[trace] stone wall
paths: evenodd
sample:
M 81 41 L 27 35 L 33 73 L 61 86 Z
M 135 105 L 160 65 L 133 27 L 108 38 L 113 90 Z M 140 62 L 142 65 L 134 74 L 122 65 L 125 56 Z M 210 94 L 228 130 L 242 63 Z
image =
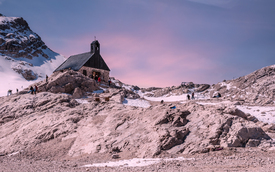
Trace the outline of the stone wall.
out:
M 104 70 L 100 69 L 93 68 L 84 66 L 78 71 L 83 74 L 83 70 L 86 70 L 87 74 L 87 76 L 93 75 L 92 74 L 94 71 L 96 72 L 99 72 L 100 74 L 101 80 L 104 80 L 106 83 L 109 79 L 109 71 Z

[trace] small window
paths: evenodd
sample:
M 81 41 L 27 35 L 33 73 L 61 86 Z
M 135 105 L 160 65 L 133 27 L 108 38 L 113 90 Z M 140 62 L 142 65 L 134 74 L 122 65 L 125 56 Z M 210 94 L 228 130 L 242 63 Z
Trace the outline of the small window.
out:
M 85 70 L 83 70 L 83 75 L 87 76 L 87 71 Z

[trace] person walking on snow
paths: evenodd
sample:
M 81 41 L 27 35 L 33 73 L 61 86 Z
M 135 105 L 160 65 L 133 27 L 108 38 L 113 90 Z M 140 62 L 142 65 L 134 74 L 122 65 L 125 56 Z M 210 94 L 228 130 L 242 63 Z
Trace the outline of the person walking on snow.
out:
M 12 90 L 9 89 L 7 93 L 7 97 L 8 96 L 12 94 Z
M 101 78 L 99 76 L 98 78 L 98 82 L 100 83 L 101 82 Z
M 194 99 L 194 92 L 192 92 L 192 99 Z
M 35 84 L 34 89 L 34 94 L 38 93 L 38 88 Z
M 187 94 L 187 99 L 190 100 L 190 96 L 191 95 Z
M 109 87 L 111 83 L 111 82 L 110 78 L 108 81 Z
M 31 85 L 29 93 L 30 91 L 32 95 L 34 91 L 34 89 Z

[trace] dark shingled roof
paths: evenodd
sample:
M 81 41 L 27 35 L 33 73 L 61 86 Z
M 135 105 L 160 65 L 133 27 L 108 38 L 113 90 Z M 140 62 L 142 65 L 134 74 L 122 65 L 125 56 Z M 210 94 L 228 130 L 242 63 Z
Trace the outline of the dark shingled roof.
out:
M 71 69 L 75 71 L 78 71 L 81 67 L 85 65 L 86 66 L 92 67 L 94 68 L 106 70 L 110 71 L 109 67 L 107 65 L 103 59 L 100 55 L 98 56 L 93 53 L 89 52 L 85 53 L 84 53 L 76 55 L 71 56 L 57 68 L 54 72 L 61 70 L 68 69 L 70 68 Z

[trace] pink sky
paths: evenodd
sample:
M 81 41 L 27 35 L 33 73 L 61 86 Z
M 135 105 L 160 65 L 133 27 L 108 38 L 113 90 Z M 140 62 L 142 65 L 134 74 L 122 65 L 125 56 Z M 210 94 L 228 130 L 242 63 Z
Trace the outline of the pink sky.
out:
M 101 46 L 101 54 L 111 70 L 110 75 L 126 83 L 144 87 L 155 86 L 160 87 L 178 85 L 183 81 L 199 83 L 206 83 L 213 84 L 221 81 L 236 78 L 250 73 L 260 68 L 275 64 L 275 42 L 275 9 L 274 11 L 275 1 L 271 0 L 260 1 L 256 0 L 226 0 L 222 1 L 216 0 L 175 0 L 171 1 L 161 0 L 124 0 L 76 1 L 72 0 L 62 1 L 49 0 L 45 1 L 2 0 L 0 5 L 1 13 L 7 16 L 20 16 L 26 20 L 33 31 L 40 35 L 43 41 L 53 50 L 68 57 L 77 54 L 90 51 L 90 45 L 95 35 Z

